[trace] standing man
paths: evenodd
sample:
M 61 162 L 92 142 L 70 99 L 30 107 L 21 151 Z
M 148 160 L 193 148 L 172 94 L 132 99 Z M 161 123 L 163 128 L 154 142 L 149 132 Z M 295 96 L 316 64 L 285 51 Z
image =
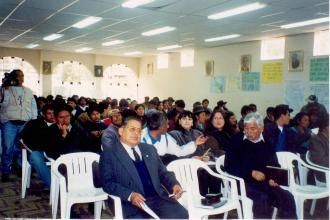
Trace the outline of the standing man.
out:
M 245 182 L 247 196 L 253 200 L 253 210 L 254 218 L 270 219 L 272 212 L 272 206 L 277 206 L 279 213 L 279 218 L 284 219 L 296 219 L 296 211 L 294 199 L 291 193 L 279 187 L 279 185 L 272 179 L 266 176 L 265 170 L 267 165 L 279 167 L 275 151 L 265 141 L 262 134 L 263 130 L 263 119 L 261 115 L 256 112 L 250 112 L 244 119 L 244 133 L 242 132 L 236 134 L 231 138 L 230 147 L 226 152 L 225 161 L 225 170 L 231 174 L 243 178 Z
M 22 165 L 22 157 L 21 150 L 19 146 L 19 134 L 23 128 L 27 121 L 37 118 L 37 107 L 35 99 L 32 93 L 32 90 L 24 86 L 23 87 L 24 79 L 24 75 L 22 71 L 18 69 L 15 69 L 9 74 L 12 79 L 16 79 L 14 84 L 8 85 L 3 85 L 4 91 L 1 98 L 2 99 L 1 106 L 1 113 L 2 155 L 1 160 L 2 168 L 2 182 L 6 182 L 9 181 L 9 175 L 11 171 L 12 165 L 13 156 L 15 156 L 17 165 L 20 166 Z
M 188 212 L 175 200 L 181 197 L 183 192 L 173 173 L 167 171 L 160 159 L 155 148 L 151 145 L 140 143 L 142 126 L 140 120 L 135 117 L 127 117 L 118 131 L 120 136 L 120 142 L 109 148 L 105 148 L 101 155 L 100 162 L 100 173 L 102 186 L 105 192 L 115 195 L 120 197 L 122 201 L 124 218 L 132 218 L 136 219 L 143 218 L 148 218 L 148 216 L 141 208 L 145 202 L 160 218 L 171 219 L 188 219 Z M 169 193 L 174 193 L 174 198 L 169 198 Z

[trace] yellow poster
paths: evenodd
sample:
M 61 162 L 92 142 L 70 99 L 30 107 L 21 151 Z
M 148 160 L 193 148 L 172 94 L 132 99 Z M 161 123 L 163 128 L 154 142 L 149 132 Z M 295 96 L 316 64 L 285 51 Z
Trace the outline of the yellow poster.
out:
M 281 83 L 282 81 L 282 62 L 276 62 L 272 63 L 266 63 L 262 65 L 262 83 L 269 83 L 267 84 L 274 83 Z

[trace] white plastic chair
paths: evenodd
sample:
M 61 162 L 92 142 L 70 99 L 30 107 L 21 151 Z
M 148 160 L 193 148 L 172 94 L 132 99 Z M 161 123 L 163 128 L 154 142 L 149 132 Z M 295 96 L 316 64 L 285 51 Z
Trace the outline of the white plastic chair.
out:
M 296 206 L 296 210 L 298 219 L 303 219 L 304 209 L 304 201 L 308 199 L 317 199 L 329 197 L 328 187 L 322 187 L 314 185 L 300 185 L 295 181 L 294 172 L 294 166 L 293 162 L 296 161 L 301 164 L 308 169 L 317 171 L 325 173 L 327 177 L 327 183 L 328 181 L 328 171 L 308 164 L 303 161 L 299 156 L 293 153 L 289 152 L 277 152 L 278 161 L 281 167 L 289 170 L 289 185 L 288 189 L 294 197 Z
M 107 199 L 108 195 L 104 192 L 102 188 L 95 188 L 93 182 L 93 167 L 92 169 L 93 162 L 99 162 L 99 155 L 95 153 L 85 152 L 78 153 L 74 153 L 66 154 L 61 156 L 56 160 L 51 168 L 53 172 L 57 177 L 59 181 L 60 189 L 61 219 L 69 219 L 70 217 L 71 206 L 76 203 L 85 203 L 94 202 L 94 215 L 95 219 L 99 219 L 101 217 L 101 213 L 103 201 Z M 65 165 L 66 169 L 66 177 L 61 174 L 58 169 L 60 165 Z
M 253 213 L 252 209 L 253 205 L 253 201 L 249 198 L 246 195 L 246 191 L 245 186 L 244 179 L 241 178 L 230 174 L 222 170 L 222 168 L 224 165 L 225 155 L 221 155 L 216 161 L 216 168 L 217 172 L 228 177 L 233 179 L 238 182 L 238 183 L 240 187 L 240 193 L 239 198 L 241 201 L 242 210 L 244 219 L 253 219 Z M 229 189 L 227 188 L 229 187 L 227 183 L 225 188 Z
M 188 211 L 190 219 L 207 219 L 209 215 L 221 214 L 236 209 L 238 214 L 238 218 L 242 218 L 242 212 L 241 207 L 239 201 L 236 181 L 233 179 L 221 174 L 218 174 L 213 171 L 203 162 L 199 160 L 195 159 L 181 159 L 171 162 L 167 167 L 167 169 L 174 172 L 177 179 L 181 185 L 183 189 L 187 191 L 182 197 L 179 201 Z M 200 195 L 198 178 L 197 171 L 201 168 L 205 170 L 212 176 L 216 177 L 220 179 L 224 182 L 228 182 L 230 186 L 230 193 L 222 197 L 221 200 L 226 202 L 225 204 L 217 208 L 204 206 L 201 203 L 201 199 L 205 197 Z
M 306 159 L 307 163 L 313 166 L 317 167 L 321 169 L 323 169 L 329 172 L 329 168 L 328 167 L 324 167 L 319 165 L 312 162 L 310 158 L 310 153 L 308 150 L 306 153 Z M 314 179 L 317 186 L 324 187 L 328 187 L 328 186 L 327 182 L 323 182 L 318 180 L 314 174 Z M 311 217 L 314 213 L 316 205 L 317 200 L 315 198 L 312 202 L 310 212 Z M 328 202 L 327 209 L 329 208 L 329 200 Z M 326 177 L 327 181 L 328 180 L 327 178 L 329 177 Z
M 24 144 L 23 140 L 20 140 L 21 143 L 23 147 L 22 148 L 22 174 L 21 193 L 21 197 L 22 199 L 25 198 L 26 193 L 26 189 L 30 187 L 31 173 L 31 165 L 28 160 L 27 153 L 28 152 L 32 153 L 31 152 L 33 151 Z M 46 165 L 51 166 L 51 163 L 55 161 L 51 158 L 49 158 L 44 154 L 45 157 L 47 161 L 46 160 Z M 52 204 L 52 201 L 50 197 L 50 204 Z M 50 196 L 51 198 L 51 195 Z

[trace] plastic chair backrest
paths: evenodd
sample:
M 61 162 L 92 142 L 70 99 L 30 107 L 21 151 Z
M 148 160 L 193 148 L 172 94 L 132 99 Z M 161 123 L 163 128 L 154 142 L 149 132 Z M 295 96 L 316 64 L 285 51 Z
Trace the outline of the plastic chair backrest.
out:
M 56 172 L 58 172 L 59 167 L 62 163 L 66 167 L 67 189 L 69 193 L 71 190 L 75 191 L 84 189 L 93 188 L 94 187 L 93 180 L 93 165 L 92 167 L 93 162 L 99 162 L 99 155 L 95 153 L 87 152 L 81 152 L 77 153 L 71 153 L 62 155 L 55 161 L 53 166 Z M 64 175 L 62 174 L 59 172 L 60 175 Z

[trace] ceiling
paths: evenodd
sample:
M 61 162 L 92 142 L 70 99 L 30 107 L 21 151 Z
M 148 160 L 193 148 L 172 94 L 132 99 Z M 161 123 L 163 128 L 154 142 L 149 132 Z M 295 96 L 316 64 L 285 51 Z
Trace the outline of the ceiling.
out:
M 122 57 L 124 53 L 134 51 L 143 51 L 141 56 L 157 54 L 156 48 L 174 44 L 182 45 L 182 48 L 192 48 L 196 49 L 214 47 L 229 44 L 302 33 L 310 32 L 327 28 L 329 24 L 325 23 L 298 28 L 286 29 L 280 29 L 280 25 L 301 21 L 329 16 L 329 0 L 257 0 L 268 5 L 266 7 L 255 11 L 218 20 L 209 20 L 206 16 L 225 10 L 256 2 L 256 0 L 157 0 L 151 3 L 133 9 L 120 7 L 125 0 L 0 0 L 0 46 L 6 47 L 25 48 L 27 44 L 36 43 L 40 45 L 37 49 L 67 51 L 71 52 L 83 47 L 89 47 L 94 49 L 85 53 L 118 55 Z M 72 28 L 71 25 L 89 16 L 96 16 L 104 18 L 99 22 L 83 29 Z M 140 33 L 164 26 L 171 26 L 176 27 L 175 31 L 148 37 L 144 36 Z M 227 35 L 240 33 L 241 37 L 217 42 L 205 42 L 203 39 Z M 62 38 L 49 42 L 42 39 L 51 33 L 60 33 L 64 35 Z M 101 43 L 113 40 L 125 40 L 123 44 L 105 47 Z

